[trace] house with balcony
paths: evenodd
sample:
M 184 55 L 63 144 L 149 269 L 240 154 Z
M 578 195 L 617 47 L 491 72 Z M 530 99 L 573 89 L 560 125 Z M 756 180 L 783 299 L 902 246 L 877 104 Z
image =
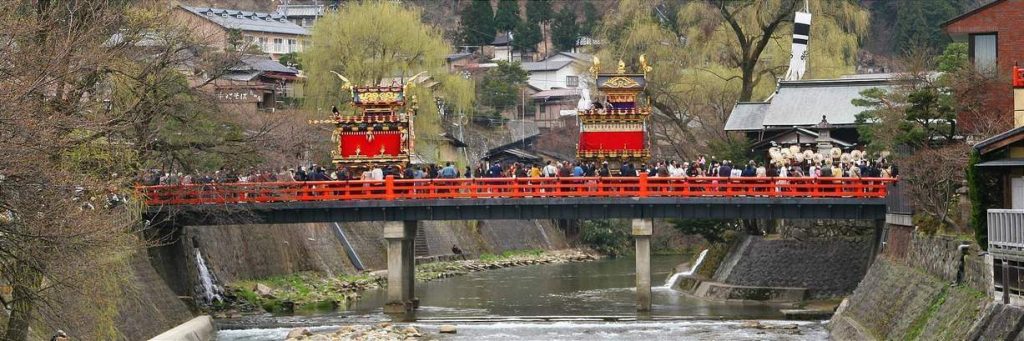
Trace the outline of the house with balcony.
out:
M 326 5 L 318 4 L 283 4 L 276 7 L 276 12 L 295 24 L 304 28 L 309 29 L 312 27 L 316 20 L 324 16 L 326 12 Z
M 270 55 L 273 60 L 278 60 L 282 55 L 294 52 L 301 52 L 304 46 L 309 46 L 309 30 L 290 21 L 283 15 L 279 13 L 266 13 L 213 8 L 184 6 L 177 6 L 174 10 L 175 18 L 189 27 L 202 39 L 206 40 L 206 45 L 223 50 L 231 49 L 244 51 L 257 50 Z
M 983 218 L 987 229 L 987 248 L 993 259 L 994 286 L 997 295 L 1002 296 L 1004 303 L 1024 304 L 1024 242 L 1024 69 L 1014 66 L 1012 72 L 1014 115 L 1014 128 L 981 141 L 973 146 L 979 160 L 973 166 L 980 181 L 973 183 L 971 190 L 982 194 L 975 196 L 987 210 Z
M 298 70 L 283 65 L 267 56 L 244 56 L 238 64 L 231 68 L 222 76 L 214 80 L 203 89 L 211 89 L 219 102 L 232 106 L 240 113 L 249 114 L 259 111 L 273 111 L 281 107 L 285 98 L 289 97 L 293 98 L 301 97 L 301 87 L 297 86 L 300 79 Z

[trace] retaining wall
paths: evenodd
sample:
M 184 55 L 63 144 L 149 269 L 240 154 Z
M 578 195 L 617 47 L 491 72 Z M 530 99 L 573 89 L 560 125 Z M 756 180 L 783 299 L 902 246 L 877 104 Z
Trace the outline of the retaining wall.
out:
M 865 274 L 871 258 L 872 236 L 819 238 L 804 240 L 782 239 L 768 239 L 758 236 L 747 236 L 722 264 L 720 270 L 715 276 L 714 281 L 735 285 L 759 287 L 787 287 L 806 288 L 808 298 L 819 298 L 841 296 L 851 293 Z
M 995 303 L 991 295 L 991 266 L 975 244 L 966 241 L 970 245 L 963 257 L 959 247 L 965 240 L 958 238 L 943 236 L 928 236 L 915 233 L 911 227 L 890 226 L 883 251 L 854 292 L 841 306 L 828 325 L 832 338 L 838 340 L 891 339 L 924 340 L 972 340 L 1013 339 L 1019 336 L 1023 313 L 1020 308 Z M 961 256 L 963 269 L 961 273 Z

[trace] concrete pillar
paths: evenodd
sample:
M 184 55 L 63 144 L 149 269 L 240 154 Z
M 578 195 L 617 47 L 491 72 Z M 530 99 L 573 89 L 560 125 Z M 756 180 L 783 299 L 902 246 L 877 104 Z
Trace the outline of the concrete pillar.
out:
M 384 229 L 384 237 L 387 242 L 388 286 L 387 291 L 387 298 L 384 308 L 384 313 L 405 313 L 414 309 L 413 299 L 414 295 L 414 278 L 415 268 L 412 244 L 416 230 L 417 221 L 400 221 L 398 222 L 385 222 Z
M 636 276 L 637 312 L 650 312 L 652 303 L 651 282 L 650 253 L 650 240 L 653 233 L 652 221 L 643 219 L 632 219 L 632 235 L 634 236 L 636 243 L 635 257 L 636 261 Z

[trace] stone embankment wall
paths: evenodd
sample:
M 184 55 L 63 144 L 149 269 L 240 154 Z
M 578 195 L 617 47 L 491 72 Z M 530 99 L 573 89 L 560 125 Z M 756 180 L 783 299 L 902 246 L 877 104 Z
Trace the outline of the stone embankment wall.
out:
M 928 236 L 914 233 L 910 228 L 892 226 L 885 247 L 855 291 L 840 307 L 829 324 L 831 335 L 836 340 L 898 339 L 917 340 L 974 340 L 1013 339 L 1022 337 L 1020 330 L 1024 324 L 1022 307 L 1002 305 L 994 302 L 991 291 L 991 265 L 972 242 L 950 237 Z M 964 252 L 959 249 L 962 244 L 970 245 Z
M 187 274 L 186 281 L 193 283 L 196 277 L 195 252 L 199 251 L 219 283 L 227 283 L 247 279 L 262 278 L 305 271 L 311 271 L 329 274 L 356 273 L 356 267 L 350 259 L 336 229 L 340 229 L 366 270 L 386 269 L 386 243 L 383 237 L 383 222 L 362 223 L 257 224 L 185 227 L 181 235 L 181 250 L 172 251 L 184 259 L 183 269 Z M 424 221 L 419 224 L 427 249 L 427 256 L 451 255 L 452 245 L 457 245 L 466 253 L 477 255 L 484 253 L 500 253 L 507 250 L 530 249 L 556 250 L 569 247 L 562 232 L 549 221 L 488 221 L 484 222 L 440 221 Z
M 732 285 L 757 287 L 794 288 L 805 288 L 809 299 L 842 296 L 852 292 L 866 272 L 871 258 L 872 236 L 863 236 L 819 238 L 802 240 L 788 239 L 768 239 L 758 236 L 746 236 L 722 263 L 713 278 L 714 281 Z

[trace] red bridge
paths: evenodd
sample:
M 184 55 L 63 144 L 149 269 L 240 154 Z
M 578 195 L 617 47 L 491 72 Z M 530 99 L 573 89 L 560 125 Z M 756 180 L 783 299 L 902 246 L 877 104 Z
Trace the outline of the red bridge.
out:
M 454 179 L 388 179 L 381 181 L 329 181 L 250 183 L 221 183 L 138 187 L 139 191 L 146 196 L 148 205 L 183 205 L 337 201 L 473 199 L 560 198 L 700 198 L 711 197 L 734 198 L 884 198 L 887 194 L 887 185 L 896 181 L 890 178 L 763 178 L 745 177 L 718 178 L 714 177 L 672 178 L 639 176 L 633 177 L 496 178 Z

